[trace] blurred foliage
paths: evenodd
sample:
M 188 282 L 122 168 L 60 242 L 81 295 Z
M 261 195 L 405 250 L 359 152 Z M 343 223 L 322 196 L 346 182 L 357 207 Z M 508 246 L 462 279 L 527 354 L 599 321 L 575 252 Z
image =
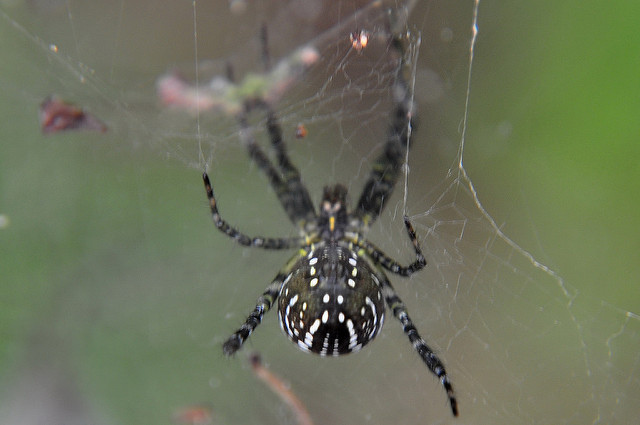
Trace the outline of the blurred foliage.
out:
M 480 9 L 480 31 L 472 84 L 470 120 L 465 164 L 485 206 L 512 239 L 535 254 L 538 259 L 560 273 L 568 283 L 587 295 L 637 313 L 640 297 L 636 283 L 640 274 L 640 213 L 640 133 L 640 79 L 637 75 L 640 65 L 640 35 L 636 29 L 640 3 L 633 1 L 616 2 L 615 6 L 594 1 L 546 2 L 500 2 L 482 1 Z

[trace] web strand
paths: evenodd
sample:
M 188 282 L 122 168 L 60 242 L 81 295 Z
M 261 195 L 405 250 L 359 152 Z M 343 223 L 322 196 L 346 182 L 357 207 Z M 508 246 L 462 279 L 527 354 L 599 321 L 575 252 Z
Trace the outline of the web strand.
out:
M 200 121 L 200 117 L 201 113 L 200 108 L 200 94 L 199 71 L 198 41 L 197 30 L 197 0 L 192 0 L 193 18 L 193 28 L 194 50 L 195 85 L 196 95 L 196 136 L 198 144 L 198 162 L 202 168 L 206 170 L 206 163 L 203 152 L 202 145 L 202 137 Z

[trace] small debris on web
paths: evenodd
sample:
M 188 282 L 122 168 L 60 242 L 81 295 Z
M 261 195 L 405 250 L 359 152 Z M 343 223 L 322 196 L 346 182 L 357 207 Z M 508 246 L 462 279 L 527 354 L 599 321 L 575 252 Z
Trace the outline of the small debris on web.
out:
M 71 130 L 85 130 L 103 132 L 107 132 L 107 127 L 98 119 L 89 113 L 85 112 L 83 109 L 68 102 L 62 100 L 56 96 L 49 96 L 40 104 L 39 113 L 40 124 L 42 132 L 46 135 Z
M 369 39 L 369 33 L 364 30 L 358 30 L 350 33 L 350 39 L 352 46 L 356 51 L 360 52 L 367 47 Z
M 304 124 L 300 123 L 296 126 L 295 135 L 295 137 L 298 139 L 302 139 L 306 137 L 308 133 L 308 132 Z

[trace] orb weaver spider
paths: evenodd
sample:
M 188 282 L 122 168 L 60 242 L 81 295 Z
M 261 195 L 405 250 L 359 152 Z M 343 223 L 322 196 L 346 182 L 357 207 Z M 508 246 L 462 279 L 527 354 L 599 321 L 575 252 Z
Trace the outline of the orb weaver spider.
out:
M 363 232 L 376 220 L 384 208 L 398 179 L 408 145 L 411 122 L 411 99 L 403 74 L 403 51 L 400 37 L 392 37 L 391 43 L 400 56 L 393 89 L 394 106 L 389 133 L 382 152 L 375 162 L 354 210 L 348 211 L 346 187 L 340 184 L 325 187 L 318 211 L 316 211 L 298 170 L 290 160 L 276 116 L 268 103 L 259 99 L 247 100 L 240 118 L 240 135 L 250 157 L 266 175 L 288 217 L 301 230 L 301 236 L 285 238 L 250 237 L 231 226 L 220 215 L 212 185 L 205 171 L 203 179 L 213 221 L 217 229 L 243 246 L 282 250 L 295 248 L 299 250 L 277 274 L 261 296 L 241 327 L 224 342 L 223 351 L 228 357 L 238 351 L 269 310 L 277 303 L 279 324 L 288 338 L 304 351 L 326 356 L 336 356 L 358 351 L 381 331 L 387 306 L 400 323 L 410 342 L 430 371 L 438 377 L 447 395 L 453 415 L 458 416 L 457 402 L 452 385 L 442 362 L 419 334 L 407 312 L 406 306 L 396 293 L 383 270 L 406 277 L 425 267 L 426 261 L 410 219 L 405 215 L 404 223 L 416 257 L 414 263 L 402 266 L 362 236 Z M 278 162 L 275 166 L 254 140 L 247 119 L 247 114 L 256 107 L 266 112 L 266 128 Z

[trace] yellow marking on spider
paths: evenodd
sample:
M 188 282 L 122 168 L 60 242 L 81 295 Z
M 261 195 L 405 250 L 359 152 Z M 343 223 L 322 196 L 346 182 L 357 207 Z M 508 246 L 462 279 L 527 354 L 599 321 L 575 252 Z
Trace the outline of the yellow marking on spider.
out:
M 330 231 L 332 231 L 333 232 L 335 228 L 335 217 L 331 216 L 329 219 Z
M 368 228 L 370 224 L 371 220 L 371 215 L 367 214 L 363 217 L 363 226 L 366 228 Z

